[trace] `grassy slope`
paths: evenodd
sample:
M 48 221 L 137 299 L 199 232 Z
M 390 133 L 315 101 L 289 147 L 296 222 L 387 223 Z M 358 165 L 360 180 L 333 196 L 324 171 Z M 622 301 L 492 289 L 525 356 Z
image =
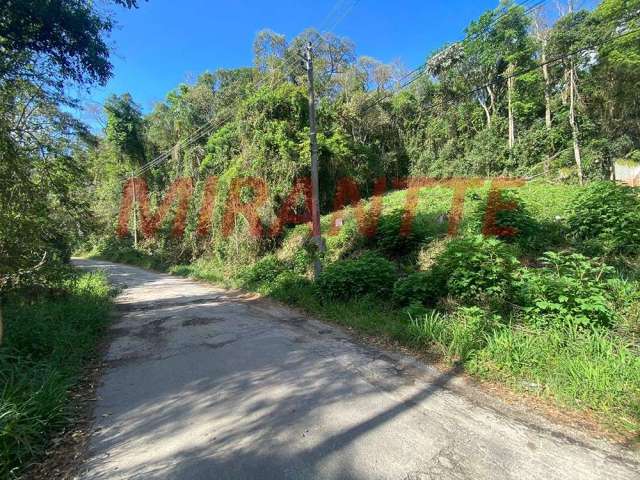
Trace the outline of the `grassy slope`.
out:
M 470 373 L 507 384 L 514 390 L 550 399 L 569 409 L 587 411 L 595 416 L 610 429 L 626 436 L 637 436 L 640 432 L 640 357 L 620 338 L 614 335 L 586 334 L 559 337 L 551 333 L 508 326 L 489 332 L 488 338 L 474 338 L 488 333 L 451 327 L 462 324 L 455 315 L 446 314 L 427 325 L 425 321 L 411 322 L 406 311 L 395 308 L 388 299 L 362 298 L 346 302 L 321 302 L 309 282 L 281 285 L 276 281 L 248 285 L 235 275 L 238 266 L 230 267 L 213 260 L 201 259 L 189 265 L 172 266 L 171 272 L 230 286 L 249 288 L 302 308 L 327 320 L 353 328 L 368 335 L 385 337 L 416 348 L 440 352 L 445 360 L 458 358 L 463 345 L 482 345 L 465 355 L 464 364 Z M 537 221 L 546 226 L 544 241 L 551 243 L 564 240 L 559 225 L 567 205 L 578 191 L 577 187 L 539 183 L 530 183 L 518 189 L 520 196 Z M 446 235 L 446 223 L 438 222 L 438 218 L 450 210 L 452 190 L 436 187 L 421 190 L 413 227 L 424 238 L 438 239 Z M 327 263 L 367 246 L 358 235 L 351 209 L 346 209 L 344 225 L 339 234 L 327 237 Z M 480 208 L 487 186 L 467 192 L 461 232 L 479 232 L 481 222 Z M 290 231 L 277 255 L 286 258 L 296 251 L 298 238 L 304 235 L 306 227 L 300 226 Z M 398 191 L 384 196 L 383 216 L 404 207 L 406 192 Z M 423 254 L 399 261 L 401 270 L 429 261 L 429 247 Z M 138 259 L 135 254 L 123 259 L 142 265 L 154 263 L 152 258 Z M 323 230 L 326 236 L 331 222 L 331 215 L 322 218 Z M 527 244 L 519 246 L 523 256 L 535 256 Z
M 58 298 L 41 299 L 29 304 L 16 298 L 9 300 L 5 308 L 6 335 L 4 344 L 0 349 L 0 478 L 9 478 L 20 471 L 43 452 L 53 434 L 62 430 L 70 419 L 70 392 L 78 380 L 88 362 L 95 353 L 97 344 L 106 326 L 111 306 L 110 289 L 103 274 L 84 274 L 77 279 L 66 283 L 64 287 L 67 292 Z

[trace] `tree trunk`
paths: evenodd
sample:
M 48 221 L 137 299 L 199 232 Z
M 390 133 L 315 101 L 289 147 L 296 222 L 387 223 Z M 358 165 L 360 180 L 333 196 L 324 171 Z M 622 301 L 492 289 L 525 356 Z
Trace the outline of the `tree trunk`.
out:
M 548 131 L 552 128 L 551 97 L 551 80 L 549 70 L 547 63 L 547 46 L 549 30 L 543 17 L 542 7 L 537 9 L 533 20 L 535 36 L 540 44 L 541 66 L 544 83 L 545 111 L 545 124 Z M 547 152 L 543 165 L 545 175 L 548 175 L 551 161 L 551 148 Z
M 495 107 L 496 99 L 495 94 L 491 87 L 487 86 L 486 88 L 490 98 L 489 109 L 491 113 L 495 112 Z
M 581 155 L 579 141 L 579 132 L 576 117 L 576 108 L 575 108 L 577 92 L 576 80 L 575 78 L 576 74 L 573 60 L 570 65 L 569 76 L 569 120 L 572 131 L 573 146 L 574 152 L 574 156 L 577 168 L 580 186 L 584 183 L 581 159 Z
M 549 132 L 552 127 L 551 97 L 551 90 L 549 68 L 548 70 L 546 51 L 546 43 L 543 42 L 541 60 L 542 58 L 542 70 L 544 81 L 545 110 L 545 122 L 546 128 Z M 550 163 L 549 155 L 548 154 L 544 164 L 544 171 L 545 175 L 549 173 Z
M 515 142 L 515 122 L 513 113 L 512 102 L 512 97 L 515 84 L 515 78 L 513 75 L 515 65 L 509 64 L 507 71 L 508 76 L 507 83 L 508 111 L 508 146 L 509 150 L 513 149 Z
M 543 63 L 542 68 L 543 76 L 545 84 L 544 88 L 545 102 L 545 123 L 547 129 L 551 129 L 552 125 L 551 103 L 550 80 L 550 76 L 548 66 L 546 63 L 547 62 L 546 51 L 545 52 L 546 46 L 543 46 L 542 56 L 541 58 Z
M 487 122 L 487 126 L 488 128 L 491 127 L 491 114 L 489 109 L 486 104 L 486 103 L 481 100 L 479 100 L 479 102 L 483 109 L 485 113 Z

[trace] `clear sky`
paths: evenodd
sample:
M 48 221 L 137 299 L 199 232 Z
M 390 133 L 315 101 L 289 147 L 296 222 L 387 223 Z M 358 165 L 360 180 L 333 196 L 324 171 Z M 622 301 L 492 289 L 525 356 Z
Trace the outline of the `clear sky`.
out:
M 112 34 L 114 75 L 105 87 L 95 88 L 90 92 L 90 98 L 101 103 L 110 94 L 131 93 L 135 101 L 147 112 L 172 89 L 182 82 L 189 81 L 204 71 L 252 65 L 252 41 L 259 30 L 268 28 L 285 35 L 289 40 L 309 26 L 331 31 L 354 41 L 358 55 L 369 55 L 385 62 L 399 60 L 410 70 L 421 64 L 429 53 L 443 44 L 461 39 L 466 25 L 484 11 L 497 5 L 499 0 L 397 0 L 391 1 L 357 0 L 320 0 L 297 2 L 293 0 L 148 0 L 140 0 L 140 8 L 132 10 L 113 8 L 118 25 Z M 527 6 L 537 2 L 531 0 L 517 0 Z M 552 7 L 555 3 L 551 0 L 546 3 Z M 587 5 L 596 2 L 586 0 Z

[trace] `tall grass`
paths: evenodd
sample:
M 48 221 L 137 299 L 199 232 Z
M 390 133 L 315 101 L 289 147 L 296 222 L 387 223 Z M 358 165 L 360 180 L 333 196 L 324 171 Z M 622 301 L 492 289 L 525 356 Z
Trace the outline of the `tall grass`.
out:
M 504 328 L 490 334 L 486 347 L 478 351 L 468 366 L 470 371 L 485 378 L 506 382 L 517 390 L 534 390 L 538 395 L 550 397 L 571 408 L 581 410 L 590 410 L 615 429 L 636 434 L 640 431 L 640 357 L 621 339 L 604 330 L 583 331 L 579 330 L 556 329 Z
M 0 478 L 11 478 L 16 476 L 45 449 L 52 434 L 62 429 L 70 420 L 70 390 L 77 381 L 87 363 L 95 353 L 97 343 L 107 323 L 110 306 L 110 290 L 104 274 L 92 273 L 82 275 L 62 285 L 64 293 L 56 298 L 44 298 L 29 303 L 18 297 L 11 298 L 5 307 L 5 342 L 0 349 Z

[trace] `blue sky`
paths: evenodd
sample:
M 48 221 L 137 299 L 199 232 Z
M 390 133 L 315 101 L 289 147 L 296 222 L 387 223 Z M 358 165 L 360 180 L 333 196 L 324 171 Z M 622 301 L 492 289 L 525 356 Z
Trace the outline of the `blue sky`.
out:
M 228 0 L 224 1 L 204 0 L 141 0 L 139 8 L 134 10 L 114 9 L 118 25 L 112 34 L 114 75 L 105 87 L 95 88 L 89 94 L 90 98 L 101 104 L 109 94 L 129 92 L 146 113 L 150 111 L 154 103 L 163 99 L 168 91 L 185 81 L 189 81 L 204 71 L 250 65 L 252 60 L 252 43 L 257 31 L 268 27 L 290 39 L 307 27 L 326 28 L 334 24 L 338 15 L 331 15 L 332 11 L 344 12 L 355 0 L 321 0 L 298 2 L 291 0 Z M 344 18 L 331 30 L 338 35 L 347 37 L 355 43 L 358 55 L 368 55 L 386 62 L 398 60 L 411 69 L 422 63 L 429 53 L 443 44 L 462 38 L 465 26 L 484 11 L 497 5 L 498 0 L 405 0 L 385 1 L 359 0 Z

